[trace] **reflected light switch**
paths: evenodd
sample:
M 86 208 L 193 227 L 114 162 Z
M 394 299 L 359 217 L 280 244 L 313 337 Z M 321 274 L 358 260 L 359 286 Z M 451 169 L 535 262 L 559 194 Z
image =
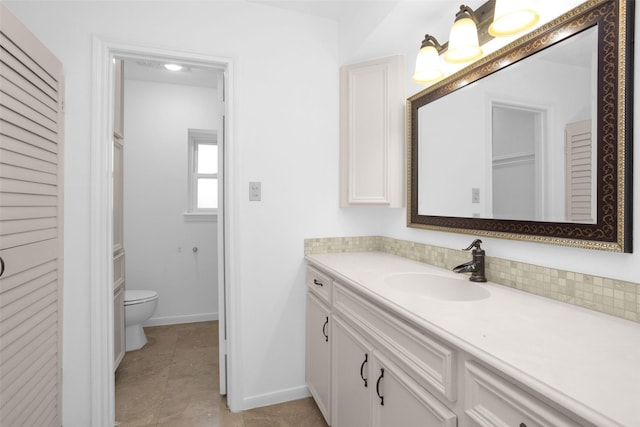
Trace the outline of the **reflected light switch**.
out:
M 478 188 L 472 188 L 472 203 L 480 203 L 480 189 Z

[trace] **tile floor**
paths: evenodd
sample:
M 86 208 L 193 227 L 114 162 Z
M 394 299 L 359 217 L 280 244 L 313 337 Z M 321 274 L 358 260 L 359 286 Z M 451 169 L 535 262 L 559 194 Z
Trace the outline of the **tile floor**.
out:
M 232 414 L 227 408 L 225 398 L 219 394 L 218 353 L 218 322 L 195 323 L 144 328 L 149 342 L 142 350 L 127 352 L 116 373 L 116 419 L 121 427 L 326 427 L 324 420 L 313 400 L 309 398 Z

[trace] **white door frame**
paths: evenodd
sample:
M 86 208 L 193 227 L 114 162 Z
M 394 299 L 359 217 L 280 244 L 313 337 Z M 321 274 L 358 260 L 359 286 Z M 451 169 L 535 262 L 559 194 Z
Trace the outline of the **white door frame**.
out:
M 231 60 L 206 54 L 165 49 L 106 40 L 94 36 L 93 43 L 92 96 L 91 107 L 91 198 L 90 265 L 91 357 L 91 425 L 95 427 L 113 427 L 115 423 L 115 389 L 113 369 L 113 254 L 112 250 L 113 218 L 111 202 L 112 188 L 112 159 L 111 148 L 113 131 L 114 85 L 114 74 L 112 64 L 114 57 L 130 58 L 171 59 L 195 65 L 218 67 L 225 70 L 226 84 L 226 121 L 224 141 L 225 146 L 224 211 L 218 222 L 218 235 L 225 238 L 224 253 L 218 255 L 223 261 L 224 279 L 218 286 L 226 288 L 225 297 L 219 301 L 219 313 L 226 319 L 227 375 L 227 403 L 233 412 L 241 409 L 241 383 L 238 346 L 237 298 L 237 290 L 229 285 L 237 275 L 236 264 L 236 244 L 234 175 L 236 162 L 233 142 L 233 127 L 229 117 L 233 112 L 233 73 Z

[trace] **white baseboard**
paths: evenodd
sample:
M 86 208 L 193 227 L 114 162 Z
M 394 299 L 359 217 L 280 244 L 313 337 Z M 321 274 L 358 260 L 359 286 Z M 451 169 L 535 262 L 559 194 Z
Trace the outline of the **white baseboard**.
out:
M 157 317 L 153 317 L 144 323 L 143 326 L 157 326 L 178 324 L 199 322 L 219 320 L 218 313 L 200 313 L 198 314 L 183 315 L 171 316 Z
M 243 399 L 243 410 L 251 409 L 300 399 L 312 396 L 306 385 L 259 395 L 247 397 Z

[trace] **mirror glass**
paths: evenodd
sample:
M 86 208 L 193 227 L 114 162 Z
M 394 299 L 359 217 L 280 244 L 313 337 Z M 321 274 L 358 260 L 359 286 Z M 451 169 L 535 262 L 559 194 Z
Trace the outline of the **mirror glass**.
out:
M 605 250 L 631 252 L 631 194 L 632 52 L 633 12 L 628 12 L 629 2 L 592 0 L 582 4 L 566 14 L 408 99 L 408 226 L 413 227 Z
M 592 27 L 538 53 L 526 61 L 521 61 L 447 95 L 418 109 L 418 189 L 418 214 L 431 215 L 549 221 L 576 221 L 595 222 L 595 166 L 596 130 L 592 128 L 596 124 L 597 28 Z M 576 192 L 580 199 L 572 206 L 567 203 Z

